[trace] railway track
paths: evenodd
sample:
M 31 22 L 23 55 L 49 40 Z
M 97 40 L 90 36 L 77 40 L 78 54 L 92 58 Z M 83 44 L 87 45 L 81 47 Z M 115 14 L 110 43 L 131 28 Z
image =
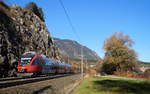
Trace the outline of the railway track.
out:
M 31 78 L 30 77 L 22 78 L 21 77 L 15 78 L 11 77 L 11 78 L 0 79 L 0 89 L 3 88 L 5 88 L 19 85 L 31 83 L 37 82 L 41 81 L 48 80 L 61 77 L 68 76 L 72 74 L 65 74 L 61 75 L 63 74 L 59 75 L 48 76 L 44 77 L 46 76 L 41 77 Z
M 71 94 L 67 92 L 71 92 L 74 87 L 75 84 L 81 81 L 81 74 L 72 74 L 70 75 L 63 75 L 63 78 L 61 74 L 60 76 L 56 75 L 58 76 L 54 78 L 53 77 L 48 79 L 49 80 L 46 80 L 34 82 L 23 84 L 20 83 L 20 85 L 15 84 L 10 86 L 6 86 L 8 87 L 5 86 L 6 88 L 4 88 L 4 86 L 1 88 L 0 89 L 0 94 Z M 5 82 L 4 80 L 3 82 Z M 2 83 L 1 84 L 2 86 Z
M 5 81 L 9 81 L 12 80 L 10 81 L 14 80 L 25 79 L 30 78 L 32 77 L 9 77 L 7 78 L 0 78 L 0 82 Z
M 10 77 L 4 78 L 0 78 L 0 82 L 5 81 L 7 81 L 12 80 L 10 81 L 14 80 L 25 79 L 32 78 L 34 77 L 28 76 L 21 76 L 17 77 Z M 36 76 L 39 77 L 45 77 L 47 75 L 38 75 L 40 76 Z

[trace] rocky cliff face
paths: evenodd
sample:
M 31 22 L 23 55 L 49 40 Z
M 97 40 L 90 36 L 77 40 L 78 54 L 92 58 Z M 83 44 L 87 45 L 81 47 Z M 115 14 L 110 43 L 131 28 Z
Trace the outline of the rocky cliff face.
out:
M 21 7 L 16 5 L 8 6 L 1 4 L 0 5 L 0 77 L 8 74 L 8 69 L 9 71 L 12 66 L 16 68 L 15 64 L 16 65 L 19 59 L 20 55 L 24 53 L 24 52 L 33 51 L 34 51 L 40 54 L 46 54 L 46 49 L 47 51 L 47 56 L 53 58 L 60 60 L 61 58 L 59 54 L 58 50 L 55 46 L 55 44 L 48 31 L 45 24 L 41 21 L 39 17 L 35 15 L 32 11 Z

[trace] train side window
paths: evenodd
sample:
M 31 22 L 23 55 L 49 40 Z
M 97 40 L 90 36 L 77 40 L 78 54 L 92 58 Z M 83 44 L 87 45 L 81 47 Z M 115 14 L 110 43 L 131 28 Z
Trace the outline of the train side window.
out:
M 33 65 L 40 65 L 40 60 L 39 59 L 35 59 L 32 64 Z
M 44 61 L 40 59 L 40 65 L 45 65 L 45 62 Z

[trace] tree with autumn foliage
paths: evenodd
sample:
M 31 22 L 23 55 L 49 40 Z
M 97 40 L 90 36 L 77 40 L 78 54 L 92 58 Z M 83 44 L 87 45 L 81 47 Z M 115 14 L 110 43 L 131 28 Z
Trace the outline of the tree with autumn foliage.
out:
M 107 39 L 105 40 L 103 48 L 105 51 L 105 56 L 103 62 L 104 62 L 102 67 L 101 70 L 102 71 L 108 74 L 113 74 L 115 72 L 133 72 L 137 70 L 138 68 L 137 59 L 137 55 L 135 51 L 131 48 L 134 42 L 133 42 L 129 36 L 124 34 L 125 33 L 119 32 L 117 32 L 115 33 Z

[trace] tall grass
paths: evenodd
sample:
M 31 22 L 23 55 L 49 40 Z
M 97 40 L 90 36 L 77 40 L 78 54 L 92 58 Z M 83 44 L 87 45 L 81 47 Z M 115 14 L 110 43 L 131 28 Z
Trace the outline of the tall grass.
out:
M 119 78 L 115 78 L 101 77 L 91 77 L 93 78 L 89 78 L 83 81 L 83 83 L 75 90 L 75 94 L 150 94 L 150 81 L 148 80 L 127 80 Z

